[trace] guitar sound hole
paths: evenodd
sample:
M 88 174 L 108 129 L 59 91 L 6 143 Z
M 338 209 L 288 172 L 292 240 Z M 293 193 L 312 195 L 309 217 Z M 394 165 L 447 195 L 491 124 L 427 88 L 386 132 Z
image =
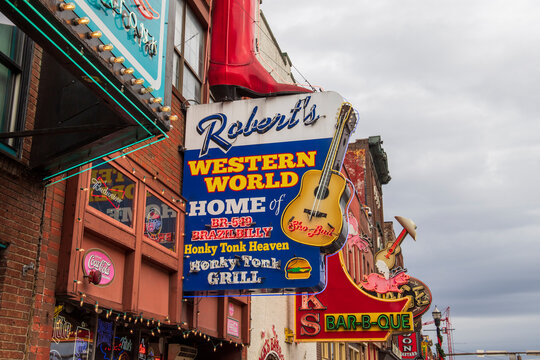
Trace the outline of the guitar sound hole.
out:
M 319 190 L 319 187 L 317 187 L 314 192 L 315 197 L 319 199 L 324 199 L 328 197 L 329 193 L 329 191 L 327 187 L 321 190 Z
M 304 213 L 305 213 L 313 217 L 319 218 L 322 217 L 327 217 L 327 214 L 323 212 L 310 210 L 311 209 L 304 209 Z M 333 227 L 330 225 L 329 223 L 330 227 Z

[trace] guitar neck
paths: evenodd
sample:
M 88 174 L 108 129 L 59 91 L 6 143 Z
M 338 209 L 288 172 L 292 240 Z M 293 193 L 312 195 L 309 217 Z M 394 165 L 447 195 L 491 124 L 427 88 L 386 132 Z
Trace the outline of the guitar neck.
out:
M 325 161 L 322 171 L 322 175 L 319 184 L 319 188 L 325 188 L 328 186 L 332 172 L 332 170 L 340 170 L 341 166 L 341 161 L 336 161 L 341 148 L 345 147 L 348 142 L 350 131 L 344 136 L 347 123 L 353 113 L 353 109 L 351 105 L 345 102 L 341 107 L 336 130 L 331 143 L 329 152 Z M 349 128 L 349 129 L 354 128 L 354 126 Z M 335 165 L 339 164 L 339 166 Z
M 395 248 L 397 248 L 401 243 L 405 237 L 407 233 L 406 229 L 403 229 L 396 240 L 393 244 L 392 247 L 389 248 L 386 255 L 385 254 L 386 258 L 389 258 L 390 255 L 394 253 Z

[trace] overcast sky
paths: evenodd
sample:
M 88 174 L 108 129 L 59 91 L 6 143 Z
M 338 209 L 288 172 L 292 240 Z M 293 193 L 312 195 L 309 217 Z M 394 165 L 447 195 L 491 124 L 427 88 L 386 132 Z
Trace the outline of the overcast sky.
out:
M 433 303 L 442 311 L 450 305 L 455 352 L 475 351 L 479 349 L 517 351 L 540 349 L 540 175 L 540 1 L 506 0 L 341 0 L 332 2 L 320 0 L 264 0 L 261 6 L 282 49 L 287 52 L 296 68 L 313 84 L 340 93 L 358 109 L 361 118 L 354 138 L 381 135 L 388 155 L 391 182 L 383 188 L 386 221 L 398 214 L 412 219 L 418 224 L 418 241 L 405 240 L 402 247 L 409 274 L 425 282 L 433 292 Z M 423 321 L 431 320 L 430 311 Z M 396 233 L 401 226 L 395 223 Z M 489 357 L 493 360 L 506 357 Z

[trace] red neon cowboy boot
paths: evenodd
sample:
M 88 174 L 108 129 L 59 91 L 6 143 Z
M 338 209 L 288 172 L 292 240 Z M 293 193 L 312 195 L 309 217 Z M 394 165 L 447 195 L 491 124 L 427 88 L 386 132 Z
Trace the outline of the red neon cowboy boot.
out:
M 253 27 L 252 14 L 253 0 L 216 0 L 213 5 L 212 22 L 212 40 L 208 78 L 211 90 L 217 101 L 237 100 L 243 96 L 252 97 L 262 97 L 313 92 L 304 88 L 288 84 L 277 83 L 268 72 L 258 61 L 253 50 Z

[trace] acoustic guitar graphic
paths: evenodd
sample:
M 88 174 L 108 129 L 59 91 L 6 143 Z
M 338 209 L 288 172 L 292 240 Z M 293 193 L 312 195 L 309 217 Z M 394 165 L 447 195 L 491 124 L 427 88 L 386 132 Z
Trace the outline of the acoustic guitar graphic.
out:
M 385 248 L 376 253 L 375 258 L 376 263 L 380 261 L 386 264 L 387 268 L 390 270 L 395 266 L 396 262 L 396 257 L 401 251 L 400 245 L 405 238 L 408 233 L 416 242 L 416 230 L 417 226 L 412 220 L 399 216 L 395 216 L 396 220 L 403 226 L 402 230 L 395 241 L 387 244 Z
M 320 247 L 322 253 L 331 253 L 339 250 L 346 240 L 347 230 L 345 209 L 349 201 L 350 195 L 346 180 L 340 173 L 343 158 L 348 144 L 349 136 L 356 124 L 356 114 L 352 106 L 348 103 L 343 103 L 340 108 L 336 129 L 331 145 L 322 170 L 309 170 L 303 174 L 299 193 L 287 206 L 282 214 L 281 223 L 283 232 L 291 239 L 303 244 Z

